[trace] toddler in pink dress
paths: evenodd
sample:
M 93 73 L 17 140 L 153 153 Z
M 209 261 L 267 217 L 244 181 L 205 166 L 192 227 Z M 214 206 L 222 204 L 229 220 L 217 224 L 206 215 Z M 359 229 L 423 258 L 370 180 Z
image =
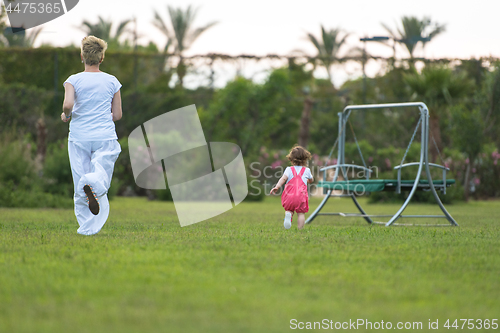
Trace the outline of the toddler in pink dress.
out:
M 307 150 L 300 146 L 294 146 L 286 157 L 291 161 L 292 166 L 286 168 L 284 173 L 274 188 L 269 192 L 272 194 L 277 192 L 285 182 L 286 183 L 285 188 L 282 194 L 282 205 L 285 210 L 284 228 L 289 229 L 291 226 L 291 221 L 293 213 L 296 212 L 298 216 L 297 223 L 299 229 L 303 228 L 305 221 L 305 213 L 309 211 L 307 184 L 313 182 L 313 177 L 309 168 L 306 166 L 308 161 L 311 157 L 311 155 Z

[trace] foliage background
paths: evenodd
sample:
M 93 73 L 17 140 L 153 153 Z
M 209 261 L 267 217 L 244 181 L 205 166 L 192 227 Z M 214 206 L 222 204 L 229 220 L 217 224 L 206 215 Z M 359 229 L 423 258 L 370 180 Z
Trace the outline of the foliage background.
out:
M 270 69 L 267 79 L 261 84 L 239 75 L 221 89 L 203 85 L 191 90 L 175 83 L 175 68 L 164 67 L 169 54 L 142 50 L 109 50 L 101 70 L 114 74 L 123 85 L 122 94 L 124 117 L 116 126 L 123 152 L 118 160 L 114 176 L 112 194 L 147 196 L 151 198 L 170 199 L 169 193 L 145 191 L 134 185 L 127 150 L 126 136 L 138 125 L 165 112 L 195 103 L 208 141 L 227 141 L 237 143 L 242 149 L 247 166 L 262 158 L 263 152 L 273 157 L 262 160 L 261 168 L 278 163 L 285 166 L 287 150 L 299 142 L 306 98 L 313 101 L 308 119 L 308 149 L 325 163 L 332 163 L 336 153 L 327 158 L 338 132 L 337 113 L 347 104 L 399 102 L 421 100 L 429 104 L 439 150 L 431 152 L 434 161 L 450 166 L 459 186 L 447 200 L 465 197 L 481 198 L 498 197 L 500 185 L 498 165 L 500 138 L 496 129 L 500 118 L 500 72 L 497 62 L 490 59 L 473 59 L 452 63 L 437 63 L 420 59 L 423 70 L 418 72 L 411 62 L 396 64 L 389 58 L 385 70 L 375 77 L 348 81 L 337 89 L 328 80 L 314 78 L 309 58 L 290 58 L 287 66 Z M 81 70 L 79 48 L 0 48 L 0 128 L 5 135 L 1 143 L 3 154 L 9 154 L 15 145 L 32 148 L 16 151 L 27 165 L 35 164 L 38 172 L 26 171 L 23 178 L 11 178 L 7 158 L 0 170 L 3 188 L 14 193 L 33 193 L 33 198 L 19 201 L 7 199 L 1 201 L 1 206 L 53 206 L 57 204 L 35 199 L 47 193 L 65 203 L 72 195 L 65 140 L 68 129 L 59 119 L 63 96 L 63 82 L 69 76 Z M 383 171 L 380 176 L 394 178 L 393 166 L 399 164 L 417 121 L 416 115 L 386 110 L 352 115 L 350 120 L 366 160 Z M 346 158 L 361 164 L 350 127 L 346 129 L 348 140 Z M 374 195 L 372 200 L 398 200 L 389 194 Z M 454 87 L 461 83 L 465 87 L 458 91 Z M 43 127 L 37 125 L 42 119 Z

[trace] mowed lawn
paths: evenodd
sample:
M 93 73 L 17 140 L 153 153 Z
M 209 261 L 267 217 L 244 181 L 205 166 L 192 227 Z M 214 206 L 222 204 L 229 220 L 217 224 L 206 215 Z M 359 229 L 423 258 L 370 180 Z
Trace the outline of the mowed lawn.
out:
M 439 320 L 440 332 L 446 319 L 500 319 L 500 201 L 455 204 L 447 207 L 461 227 L 396 227 L 370 226 L 360 218 L 320 217 L 300 231 L 294 226 L 289 231 L 282 227 L 283 213 L 278 197 L 259 203 L 244 203 L 218 217 L 184 228 L 179 227 L 173 203 L 148 201 L 141 198 L 117 198 L 112 201 L 110 218 L 99 235 L 88 237 L 76 234 L 77 224 L 72 210 L 40 209 L 0 209 L 0 332 L 90 332 L 290 332 L 290 319 L 305 322 L 328 320 L 343 322 L 362 318 L 374 322 L 422 322 L 426 332 L 429 320 Z M 326 208 L 354 213 L 354 208 L 348 199 L 331 199 Z M 366 204 L 369 213 L 396 212 L 398 204 Z M 437 205 L 411 205 L 405 213 L 438 213 Z M 320 201 L 313 198 L 310 207 L 314 209 Z

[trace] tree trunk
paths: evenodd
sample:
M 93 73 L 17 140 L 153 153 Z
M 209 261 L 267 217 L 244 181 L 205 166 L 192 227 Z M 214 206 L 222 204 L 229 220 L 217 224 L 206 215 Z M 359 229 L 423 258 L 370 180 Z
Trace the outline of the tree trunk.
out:
M 302 113 L 300 128 L 299 139 L 299 145 L 305 148 L 307 148 L 307 146 L 309 138 L 309 130 L 310 118 L 312 107 L 314 103 L 312 99 L 308 96 L 307 96 L 304 101 L 304 107 Z
M 35 167 L 39 173 L 43 170 L 43 166 L 45 158 L 46 152 L 46 141 L 47 131 L 45 123 L 43 118 L 39 118 L 39 119 L 36 124 L 37 134 L 37 153 L 35 161 Z
M 327 69 L 327 72 L 328 78 L 333 87 L 335 87 L 333 80 L 333 77 L 331 73 L 330 67 L 325 68 Z
M 471 162 L 469 158 L 469 164 L 468 162 L 465 175 L 464 186 L 464 198 L 467 203 L 469 199 L 470 186 L 469 183 L 470 168 Z
M 180 56 L 180 59 L 177 68 L 177 73 L 180 87 L 183 87 L 183 80 L 187 72 L 187 69 L 182 56 Z
M 214 84 L 215 72 L 213 67 L 214 59 L 215 58 L 211 58 L 210 65 L 209 63 L 210 68 L 210 72 L 209 79 L 210 83 L 209 85 L 211 90 L 214 90 Z

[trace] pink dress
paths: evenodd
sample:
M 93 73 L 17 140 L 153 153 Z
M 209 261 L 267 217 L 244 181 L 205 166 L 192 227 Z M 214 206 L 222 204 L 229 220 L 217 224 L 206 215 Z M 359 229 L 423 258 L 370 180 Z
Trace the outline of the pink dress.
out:
M 293 178 L 285 185 L 285 188 L 282 194 L 282 205 L 286 211 L 301 213 L 305 213 L 309 211 L 308 200 L 307 185 L 302 181 L 302 176 L 307 168 L 303 167 L 298 175 L 297 174 L 295 168 L 291 166 L 291 170 L 293 174 Z

